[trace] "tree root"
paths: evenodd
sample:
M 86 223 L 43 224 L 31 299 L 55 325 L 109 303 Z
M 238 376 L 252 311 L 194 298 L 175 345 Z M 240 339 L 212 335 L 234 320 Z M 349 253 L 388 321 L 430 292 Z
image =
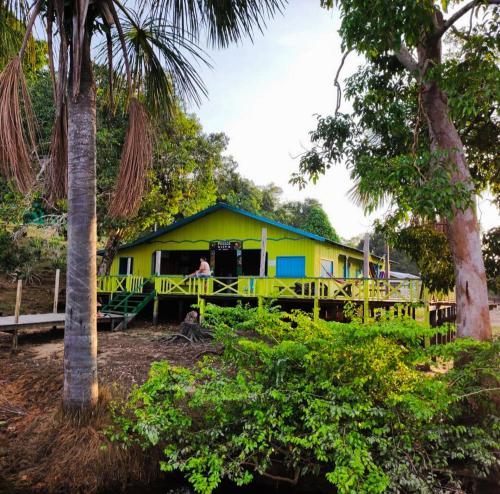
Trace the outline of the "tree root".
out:
M 183 322 L 181 325 L 181 332 L 172 334 L 162 339 L 167 342 L 171 342 L 184 339 L 185 340 L 192 344 L 205 341 L 213 338 L 212 330 L 194 322 Z

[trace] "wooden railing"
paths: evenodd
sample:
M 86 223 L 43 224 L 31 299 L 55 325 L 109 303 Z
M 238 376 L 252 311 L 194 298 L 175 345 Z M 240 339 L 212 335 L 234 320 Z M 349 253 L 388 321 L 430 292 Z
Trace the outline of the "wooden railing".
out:
M 201 278 L 171 275 L 173 276 L 158 276 L 151 279 L 155 290 L 158 295 L 203 296 L 239 297 L 257 297 L 286 299 L 359 301 L 370 300 L 368 301 L 411 303 L 423 301 L 422 283 L 419 279 L 397 280 L 374 279 L 294 278 L 280 278 L 243 276 L 236 278 L 221 278 L 217 277 Z M 140 291 L 145 279 L 138 276 L 108 276 L 98 278 L 98 292 L 114 293 L 120 291 Z
M 455 288 L 447 293 L 443 292 L 434 292 L 430 294 L 429 295 L 429 303 L 435 304 L 436 303 L 456 303 L 456 299 Z
M 144 277 L 130 275 L 126 276 L 116 275 L 118 276 L 97 276 L 97 292 L 112 293 L 123 291 L 134 292 L 141 292 L 144 281 Z
M 127 291 L 142 292 L 149 283 L 155 291 L 155 300 L 154 319 L 158 316 L 158 296 L 188 296 L 197 298 L 200 314 L 204 312 L 207 297 L 232 297 L 237 299 L 248 298 L 258 299 L 260 305 L 266 299 L 312 300 L 314 318 L 319 319 L 320 301 L 353 302 L 361 312 L 365 321 L 369 321 L 371 317 L 393 317 L 397 314 L 415 314 L 416 305 L 423 306 L 423 313 L 419 318 L 430 324 L 430 313 L 440 304 L 455 304 L 455 293 L 430 293 L 423 286 L 420 279 L 393 280 L 375 279 L 297 278 L 279 278 L 246 276 L 227 278 L 214 277 L 200 278 L 178 275 L 153 277 L 149 279 L 138 276 L 114 276 L 98 277 L 98 292 L 113 294 L 117 292 Z

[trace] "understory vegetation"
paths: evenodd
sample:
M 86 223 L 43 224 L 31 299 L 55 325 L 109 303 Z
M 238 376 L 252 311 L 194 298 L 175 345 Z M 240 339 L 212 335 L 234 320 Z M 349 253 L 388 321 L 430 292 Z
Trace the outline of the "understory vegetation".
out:
M 112 439 L 128 445 L 162 450 L 161 470 L 182 472 L 199 493 L 211 493 L 224 478 L 244 486 L 260 475 L 292 485 L 312 479 L 320 486 L 324 481 L 327 490 L 342 493 L 406 492 L 410 493 L 469 492 L 476 481 L 498 475 L 499 423 L 499 343 L 460 339 L 446 345 L 426 347 L 423 342 L 441 330 L 425 328 L 411 319 L 380 321 L 367 326 L 355 321 L 348 324 L 314 321 L 304 312 L 283 313 L 279 308 L 223 308 L 211 305 L 207 309 L 204 323 L 214 330 L 216 343 L 221 347 L 220 354 L 207 356 L 193 369 L 175 367 L 166 362 L 153 363 L 147 382 L 133 391 L 127 405 L 116 405 L 114 409 L 115 424 L 109 432 Z
M 21 279 L 27 284 L 38 284 L 47 271 L 52 272 L 57 268 L 65 270 L 66 264 L 66 241 L 52 229 L 44 228 L 38 229 L 34 226 L 30 227 L 23 226 L 14 231 L 10 231 L 0 224 L 0 274 L 5 276 L 12 281 Z

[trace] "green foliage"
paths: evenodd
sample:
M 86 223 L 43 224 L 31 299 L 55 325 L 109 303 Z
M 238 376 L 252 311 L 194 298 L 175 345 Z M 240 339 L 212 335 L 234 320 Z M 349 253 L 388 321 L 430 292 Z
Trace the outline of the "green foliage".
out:
M 472 192 L 491 189 L 498 203 L 500 190 L 498 153 L 495 147 L 500 135 L 500 123 L 497 110 L 500 98 L 498 25 L 500 14 L 496 7 L 477 6 L 466 27 L 454 26 L 440 27 L 449 2 L 441 2 L 441 6 L 430 0 L 398 0 L 389 2 L 382 0 L 322 0 L 322 5 L 327 8 L 337 7 L 341 16 L 340 32 L 344 50 L 353 50 L 365 57 L 366 63 L 346 80 L 344 93 L 353 111 L 318 118 L 317 128 L 311 132 L 312 149 L 301 158 L 298 172 L 291 180 L 301 186 L 308 180 L 316 181 L 334 164 L 344 164 L 349 168 L 355 184 L 353 198 L 370 213 L 382 206 L 387 206 L 386 226 L 397 230 L 401 225 L 408 226 L 415 217 L 422 219 L 451 218 L 457 209 L 462 210 L 472 205 Z M 450 116 L 462 142 L 472 179 L 452 179 L 457 170 L 452 152 L 436 149 L 436 143 L 430 143 L 428 117 L 424 112 L 422 88 L 434 84 L 445 94 Z M 401 62 L 405 55 L 417 58 L 425 53 L 428 60 L 418 60 L 418 74 L 411 70 L 411 64 Z M 443 39 L 442 56 L 439 42 Z
M 329 219 L 321 204 L 315 199 L 307 198 L 302 201 L 288 201 L 282 202 L 281 198 L 282 192 L 281 188 L 272 183 L 264 186 L 258 186 L 252 181 L 240 175 L 237 169 L 237 164 L 231 159 L 226 159 L 218 175 L 218 199 L 236 207 L 265 216 L 288 225 L 296 227 L 330 239 L 334 241 L 340 242 L 340 238 L 331 224 Z
M 34 239 L 25 239 L 16 241 L 10 233 L 5 230 L 0 230 L 0 272 L 10 276 L 14 279 L 22 279 L 29 283 L 36 282 L 38 278 L 36 274 L 36 265 L 40 260 L 42 256 L 42 250 L 40 242 Z
M 319 206 L 315 206 L 310 210 L 301 227 L 303 229 L 310 232 L 338 242 L 341 240 L 332 226 L 328 217 L 324 210 Z
M 430 152 L 420 148 L 418 155 L 411 153 L 410 148 L 398 155 L 398 140 L 403 140 L 410 147 L 410 139 L 405 121 L 383 123 L 387 128 L 382 131 L 387 135 L 380 136 L 381 130 L 376 128 L 382 118 L 376 106 L 384 101 L 384 96 L 377 96 L 375 107 L 369 99 L 371 96 L 369 90 L 363 99 L 359 93 L 353 108 L 358 108 L 359 114 L 355 117 L 341 115 L 319 118 L 317 129 L 311 133 L 311 141 L 316 145 L 301 158 L 298 174 L 294 174 L 291 181 L 301 186 L 305 185 L 304 175 L 314 182 L 334 164 L 344 162 L 351 168 L 351 178 L 357 183 L 353 197 L 357 203 L 364 206 L 366 212 L 370 213 L 387 203 L 391 206 L 387 216 L 387 223 L 396 225 L 407 220 L 410 214 L 425 218 L 434 218 L 438 216 L 450 218 L 455 208 L 462 210 L 471 205 L 471 192 L 463 183 L 451 181 L 452 171 L 439 165 L 441 161 L 449 161 L 445 152 Z M 359 124 L 358 118 L 368 120 Z M 407 135 L 394 135 L 388 131 Z M 352 92 L 357 94 L 355 88 L 350 88 Z M 370 110 L 374 115 L 366 115 Z M 400 126 L 400 130 L 390 128 Z
M 302 201 L 289 201 L 281 204 L 276 207 L 273 217 L 279 221 L 284 223 L 310 232 L 324 237 L 337 242 L 342 241 L 333 227 L 327 215 L 319 201 L 309 198 Z
M 493 194 L 496 204 L 500 207 L 500 177 L 498 173 L 500 166 L 500 154 L 495 151 L 494 143 L 498 143 L 500 138 L 500 119 L 497 112 L 500 102 L 500 86 L 497 82 L 500 78 L 500 39 L 498 35 L 498 26 L 500 22 L 500 8 L 492 11 L 490 16 L 484 16 L 482 22 L 476 25 L 468 32 L 454 30 L 450 41 L 451 53 L 440 67 L 431 72 L 440 82 L 441 87 L 446 91 L 452 118 L 457 124 L 457 128 L 464 145 L 469 166 L 477 188 L 483 191 L 487 186 Z
M 162 470 L 183 472 L 197 492 L 210 493 L 225 477 L 240 485 L 249 484 L 255 475 L 286 478 L 293 482 L 304 477 L 322 477 L 334 485 L 340 493 L 365 493 L 400 492 L 428 493 L 461 488 L 462 480 L 454 473 L 466 467 L 479 477 L 486 476 L 496 461 L 494 452 L 499 441 L 498 412 L 487 403 L 498 383 L 498 344 L 471 342 L 467 340 L 441 348 L 423 349 L 422 340 L 435 332 L 407 319 L 367 325 L 314 322 L 303 312 L 284 313 L 277 309 L 224 308 L 208 305 L 205 322 L 214 328 L 216 341 L 225 348 L 221 357 L 206 358 L 193 369 L 174 367 L 165 362 L 153 363 L 148 380 L 133 392 L 127 406 L 115 408 L 115 426 L 110 432 L 112 437 L 127 444 L 138 443 L 145 448 L 156 446 L 163 451 Z M 429 364 L 431 357 L 455 358 L 468 355 L 467 362 L 446 374 L 418 371 L 418 364 Z
M 426 32 L 430 32 L 433 26 L 434 2 L 430 0 L 393 0 L 389 2 L 382 0 L 321 0 L 321 5 L 331 9 L 335 4 L 340 8 L 341 22 L 340 32 L 343 42 L 343 48 L 348 49 L 354 49 L 372 57 L 395 49 L 399 49 L 402 43 L 412 47 L 416 45 L 421 35 Z
M 488 283 L 488 287 L 495 293 L 500 293 L 500 226 L 489 230 L 483 237 L 483 252 L 486 272 Z
M 399 229 L 395 234 L 391 235 L 392 241 L 396 247 L 406 252 L 417 265 L 422 281 L 430 291 L 444 292 L 446 293 L 453 289 L 455 285 L 455 273 L 453 260 L 447 239 L 444 233 L 435 230 L 432 225 L 415 225 Z
M 47 267 L 51 269 L 65 269 L 66 263 L 66 246 L 64 240 L 53 234 L 48 238 L 41 236 L 27 236 L 24 226 L 14 233 L 16 234 L 11 233 L 4 228 L 0 228 L 0 273 L 10 276 L 13 280 L 18 279 L 22 279 L 29 284 L 36 283 L 39 279 L 42 269 Z
M 392 268 L 394 271 L 418 275 L 420 274 L 419 269 L 415 262 L 410 259 L 406 252 L 390 244 L 390 261 L 394 264 Z M 389 239 L 381 232 L 374 231 L 369 232 L 370 238 L 370 251 L 376 255 L 382 257 L 384 257 L 386 253 L 386 245 Z M 363 235 L 349 241 L 349 244 L 359 249 L 363 250 Z
M 238 165 L 233 158 L 226 158 L 223 162 L 222 166 L 217 175 L 217 199 L 233 206 L 255 213 L 262 213 L 264 208 L 264 188 L 258 186 L 252 181 L 242 176 L 238 170 Z M 267 212 L 274 211 L 282 192 L 280 188 L 275 188 L 272 193 L 267 193 L 266 206 Z
M 114 112 L 110 110 L 108 100 L 108 86 L 105 67 L 95 66 L 98 87 L 97 164 L 98 181 L 97 204 L 100 236 L 104 236 L 118 229 L 122 231 L 121 236 L 123 240 L 135 238 L 141 233 L 152 230 L 155 224 L 159 227 L 166 225 L 179 218 L 193 214 L 216 202 L 216 173 L 221 166 L 222 154 L 227 144 L 227 137 L 222 133 L 206 134 L 196 116 L 185 114 L 179 106 L 171 117 L 159 116 L 155 120 L 156 132 L 156 143 L 153 165 L 148 177 L 148 185 L 139 210 L 136 216 L 123 221 L 111 220 L 107 215 L 110 197 L 115 185 L 127 123 L 126 115 L 119 109 Z
M 28 212 L 31 206 L 31 197 L 24 196 L 18 191 L 15 188 L 12 184 L 0 177 L 0 225 L 5 224 L 22 224 L 24 215 Z

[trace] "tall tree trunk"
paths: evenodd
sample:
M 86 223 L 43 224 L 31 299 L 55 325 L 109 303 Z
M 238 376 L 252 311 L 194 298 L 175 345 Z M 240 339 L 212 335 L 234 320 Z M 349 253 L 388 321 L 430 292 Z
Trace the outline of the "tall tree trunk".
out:
M 104 250 L 101 263 L 98 270 L 98 276 L 105 276 L 109 275 L 112 263 L 116 255 L 122 239 L 123 233 L 123 229 L 117 229 L 110 232 Z
M 96 112 L 95 91 L 90 56 L 90 39 L 86 33 L 82 56 L 80 92 L 76 98 L 72 98 L 71 93 L 72 82 L 70 79 L 68 103 L 68 238 L 67 261 L 66 305 L 64 344 L 64 390 L 63 403 L 65 410 L 76 413 L 90 409 L 97 403 L 98 393 L 97 367 L 96 273 Z
M 455 210 L 453 217 L 449 224 L 448 238 L 454 261 L 456 279 L 457 333 L 459 337 L 470 337 L 480 340 L 486 340 L 492 338 L 489 310 L 486 277 L 481 247 L 479 225 L 474 207 L 469 207 L 465 211 Z M 446 165 L 450 170 L 453 182 L 462 182 L 472 193 L 474 187 L 460 137 L 450 117 L 446 96 L 439 88 L 435 81 L 424 83 L 422 101 L 429 127 L 432 150 L 443 150 L 448 152 Z

